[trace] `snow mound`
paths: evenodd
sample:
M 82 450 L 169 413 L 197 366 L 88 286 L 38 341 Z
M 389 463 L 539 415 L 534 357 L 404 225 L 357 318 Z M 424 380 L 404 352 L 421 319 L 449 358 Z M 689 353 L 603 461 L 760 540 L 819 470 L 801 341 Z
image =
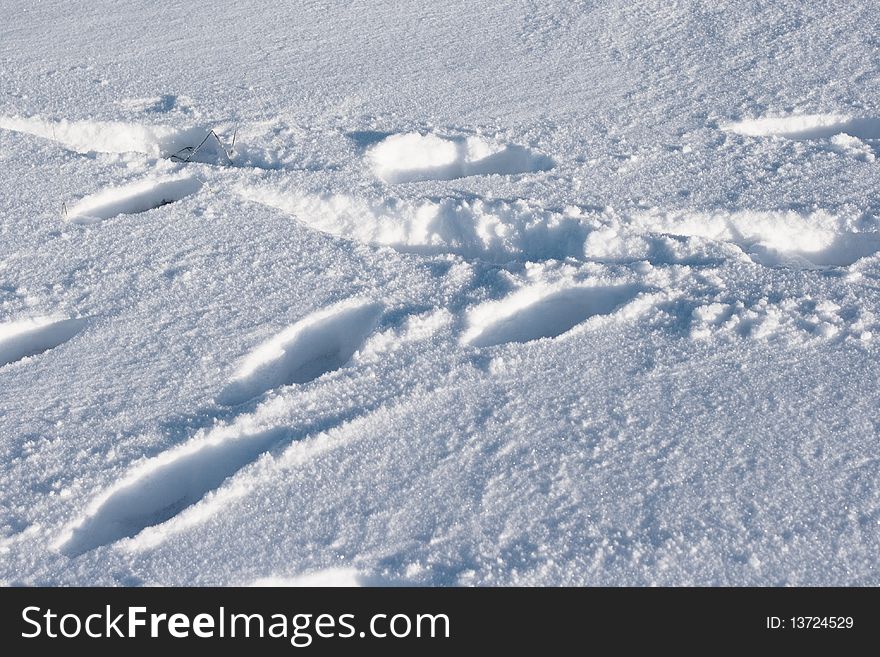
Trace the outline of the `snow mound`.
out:
M 370 244 L 386 245 L 402 251 L 421 253 L 454 253 L 470 258 L 501 263 L 517 260 L 575 259 L 608 262 L 631 262 L 647 260 L 655 264 L 671 264 L 705 257 L 705 241 L 727 243 L 746 253 L 753 261 L 764 266 L 806 269 L 847 266 L 880 250 L 880 233 L 849 231 L 844 218 L 828 212 L 762 211 L 747 210 L 706 212 L 653 210 L 634 212 L 618 212 L 612 209 L 587 212 L 573 206 L 560 211 L 546 209 L 523 198 L 514 201 L 474 198 L 403 199 L 394 196 L 360 197 L 344 194 L 316 194 L 278 190 L 265 186 L 247 186 L 237 188 L 242 198 L 284 211 L 316 230 Z M 669 235 L 693 239 L 683 244 L 669 244 Z
M 870 343 L 876 330 L 875 316 L 852 305 L 840 305 L 830 300 L 817 301 L 809 296 L 787 298 L 776 300 L 762 296 L 748 303 L 727 295 L 722 302 L 718 301 L 701 305 L 693 310 L 690 334 L 693 339 L 705 339 L 771 341 L 788 345 L 815 345 L 822 342 L 844 342 L 866 345 Z
M 388 183 L 400 183 L 430 180 L 448 180 L 477 175 L 507 175 L 550 170 L 554 165 L 553 159 L 520 146 L 491 141 L 480 137 L 441 137 L 434 134 L 404 133 L 389 136 L 367 151 L 367 158 L 376 176 Z

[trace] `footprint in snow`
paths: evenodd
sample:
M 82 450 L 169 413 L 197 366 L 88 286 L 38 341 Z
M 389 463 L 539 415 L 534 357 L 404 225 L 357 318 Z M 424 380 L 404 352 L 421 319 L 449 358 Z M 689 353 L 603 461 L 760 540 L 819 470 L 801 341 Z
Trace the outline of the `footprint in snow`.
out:
M 314 313 L 278 333 L 245 356 L 232 378 L 216 400 L 222 405 L 237 405 L 278 386 L 305 383 L 345 365 L 375 328 L 383 309 L 380 303 L 357 300 L 344 302 Z
M 552 291 L 539 287 L 531 287 L 520 290 L 499 301 L 486 302 L 468 312 L 468 327 L 461 340 L 465 344 L 480 347 L 486 347 L 511 342 L 527 342 L 543 338 L 553 338 L 561 335 L 593 316 L 606 315 L 632 300 L 641 292 L 642 288 L 636 285 L 617 285 L 613 286 L 574 286 Z
M 149 178 L 123 186 L 110 188 L 86 197 L 69 209 L 67 216 L 69 222 L 81 224 L 90 224 L 122 214 L 135 214 L 145 212 L 181 200 L 198 192 L 203 184 L 197 177 L 186 176 L 174 178 Z
M 85 327 L 86 319 L 61 319 L 49 317 L 40 317 L 0 324 L 0 366 L 15 362 L 27 357 L 37 355 L 54 348 L 71 339 Z
M 499 142 L 476 136 L 466 137 L 442 137 L 435 134 L 405 133 L 390 135 L 368 149 L 366 157 L 376 176 L 388 183 L 400 183 L 430 180 L 450 180 L 469 176 L 498 174 L 505 175 L 545 171 L 556 165 L 551 158 L 518 145 Z
M 95 501 L 90 508 L 59 540 L 56 546 L 61 553 L 74 557 L 96 548 L 136 534 L 146 528 L 165 522 L 201 499 L 231 476 L 286 438 L 290 431 L 283 426 L 243 433 L 228 427 L 167 451 L 140 465 Z M 218 401 L 227 405 L 240 403 L 274 387 L 290 383 L 304 383 L 345 365 L 374 329 L 383 310 L 382 304 L 363 300 L 350 300 L 312 314 L 276 335 L 247 355 Z

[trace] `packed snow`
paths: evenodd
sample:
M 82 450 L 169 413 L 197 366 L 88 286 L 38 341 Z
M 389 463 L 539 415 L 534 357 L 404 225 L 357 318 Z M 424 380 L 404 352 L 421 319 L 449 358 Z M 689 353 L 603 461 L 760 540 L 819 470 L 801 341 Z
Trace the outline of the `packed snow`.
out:
M 0 29 L 0 578 L 6 585 L 880 585 L 880 351 L 880 59 L 880 13 L 873 2 L 579 1 L 279 3 L 9 0 Z

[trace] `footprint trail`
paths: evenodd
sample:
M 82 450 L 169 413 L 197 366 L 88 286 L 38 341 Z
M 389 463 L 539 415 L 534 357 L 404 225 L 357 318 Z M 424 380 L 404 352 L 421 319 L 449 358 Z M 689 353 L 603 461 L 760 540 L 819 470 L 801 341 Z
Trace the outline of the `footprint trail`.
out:
M 300 425 L 267 426 L 252 415 L 242 416 L 232 424 L 211 431 L 145 462 L 94 502 L 83 518 L 65 532 L 55 547 L 64 554 L 74 557 L 96 548 L 139 533 L 144 529 L 167 521 L 217 488 L 228 478 L 275 446 L 337 425 L 364 411 L 360 409 L 323 413 Z M 310 315 L 266 343 L 245 359 L 240 378 L 234 380 L 223 396 L 227 401 L 244 400 L 273 386 L 291 382 L 305 382 L 345 364 L 363 343 L 376 324 L 382 311 L 382 304 L 354 299 Z

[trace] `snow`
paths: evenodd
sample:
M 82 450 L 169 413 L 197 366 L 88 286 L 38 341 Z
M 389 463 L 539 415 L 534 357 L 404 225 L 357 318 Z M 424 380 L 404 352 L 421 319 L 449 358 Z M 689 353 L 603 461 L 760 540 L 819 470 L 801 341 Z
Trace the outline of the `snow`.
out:
M 365 339 L 375 327 L 382 312 L 382 305 L 368 301 L 354 300 L 337 304 L 308 316 L 257 347 L 243 359 L 242 363 L 218 399 L 221 404 L 234 405 L 242 403 L 278 386 L 295 383 L 305 383 L 342 366 L 361 348 Z
M 137 214 L 160 207 L 166 204 L 176 202 L 199 191 L 203 183 L 194 175 L 167 179 L 160 179 L 149 178 L 119 187 L 111 188 L 84 198 L 67 212 L 66 218 L 75 223 L 87 224 L 124 214 Z
M 528 2 L 300 2 L 266 6 L 228 2 L 13 2 L 0 25 L 0 479 L 0 583 L 47 585 L 877 585 L 880 548 L 880 482 L 877 477 L 880 302 L 880 112 L 876 50 L 880 21 L 873 2 Z
M 0 116 L 0 129 L 18 132 L 54 141 L 73 151 L 84 154 L 99 152 L 108 153 L 118 153 L 135 152 L 157 157 L 172 154 L 192 141 L 203 131 L 199 128 L 179 130 L 166 126 L 155 126 L 124 122 L 76 121 L 61 120 L 49 121 L 34 117 Z
M 873 140 L 880 139 L 880 118 L 853 117 L 833 114 L 820 114 L 818 115 L 794 115 L 779 117 L 766 117 L 745 120 L 727 125 L 726 129 L 746 135 L 755 136 L 779 136 L 791 139 L 822 139 L 844 134 L 857 138 Z
M 54 319 L 50 317 L 37 317 L 0 324 L 0 366 L 20 360 L 27 357 L 39 354 L 56 347 L 75 336 L 84 326 L 86 321 L 82 319 Z
M 447 180 L 476 175 L 506 175 L 549 170 L 555 165 L 550 158 L 534 153 L 520 146 L 511 144 L 494 144 L 476 136 L 464 138 L 446 138 L 431 134 L 407 133 L 388 136 L 368 151 L 367 156 L 377 177 L 389 183 L 398 183 L 425 180 Z
M 419 199 L 414 201 L 387 194 L 379 198 L 355 197 L 345 194 L 306 194 L 252 185 L 238 190 L 243 198 L 280 210 L 319 230 L 336 236 L 353 238 L 365 243 L 394 246 L 397 250 L 421 253 L 457 253 L 467 257 L 503 263 L 518 257 L 528 256 L 538 259 L 580 255 L 589 228 L 600 218 L 594 217 L 583 218 L 576 208 L 573 215 L 544 210 L 530 205 L 527 201 L 445 198 L 434 200 Z
M 399 586 L 400 584 L 373 576 L 363 574 L 352 568 L 329 568 L 324 570 L 308 573 L 289 578 L 277 577 L 267 577 L 256 580 L 250 585 L 260 587 L 325 587 L 346 588 L 368 586 Z
M 462 336 L 463 342 L 480 347 L 492 346 L 509 342 L 527 342 L 542 338 L 555 338 L 595 315 L 606 315 L 636 296 L 639 290 L 636 286 L 619 285 L 615 286 L 573 286 L 554 290 L 539 286 L 526 287 L 499 301 L 490 301 L 472 308 L 468 314 L 468 328 Z

